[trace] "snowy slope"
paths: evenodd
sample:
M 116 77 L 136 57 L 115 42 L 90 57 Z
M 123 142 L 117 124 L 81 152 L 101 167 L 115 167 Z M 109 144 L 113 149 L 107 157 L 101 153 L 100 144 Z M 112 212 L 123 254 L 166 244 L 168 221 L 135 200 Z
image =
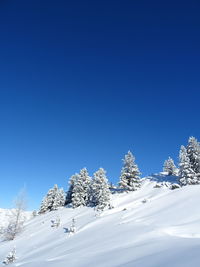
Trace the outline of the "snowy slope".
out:
M 53 212 L 34 218 L 28 222 L 23 232 L 13 241 L 0 243 L 0 260 L 2 261 L 11 249 L 16 246 L 18 260 L 11 266 L 40 267 L 86 267 L 101 266 L 110 267 L 114 266 L 149 267 L 176 267 L 200 266 L 200 258 L 199 254 L 200 244 L 200 185 L 188 186 L 180 189 L 170 190 L 167 188 L 154 188 L 155 182 L 146 180 L 143 184 L 142 188 L 136 192 L 117 194 L 113 195 L 112 203 L 115 208 L 103 212 L 100 216 L 95 216 L 95 211 L 91 208 L 80 208 L 76 209 L 66 208 L 62 208 L 57 211 Z M 77 232 L 71 236 L 64 230 L 70 226 L 73 217 L 75 217 L 77 222 Z M 58 215 L 61 219 L 61 226 L 58 228 L 51 228 L 51 220 L 56 218 Z M 147 203 L 142 203 L 145 198 Z

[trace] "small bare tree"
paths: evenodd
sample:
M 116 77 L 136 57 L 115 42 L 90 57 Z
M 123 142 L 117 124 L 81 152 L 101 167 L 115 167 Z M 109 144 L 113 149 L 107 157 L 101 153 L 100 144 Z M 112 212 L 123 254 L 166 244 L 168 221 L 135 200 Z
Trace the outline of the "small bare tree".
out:
M 58 215 L 55 220 L 51 220 L 51 227 L 56 227 L 57 229 L 60 225 L 60 218 Z
M 75 233 L 76 231 L 76 221 L 74 217 L 72 220 L 72 221 L 71 225 L 69 229 L 69 233 Z
M 24 213 L 26 206 L 26 201 L 25 192 L 23 189 L 18 195 L 14 203 L 15 203 L 15 207 L 12 211 L 12 216 L 11 214 L 10 219 L 7 227 L 4 234 L 6 240 L 14 240 L 14 239 L 19 232 L 23 229 L 24 222 L 25 220 Z

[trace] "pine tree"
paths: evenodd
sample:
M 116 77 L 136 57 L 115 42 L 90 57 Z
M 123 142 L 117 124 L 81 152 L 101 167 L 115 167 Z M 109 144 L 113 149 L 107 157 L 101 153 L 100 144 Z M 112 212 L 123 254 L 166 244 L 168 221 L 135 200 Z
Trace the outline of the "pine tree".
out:
M 72 175 L 69 180 L 69 188 L 67 192 L 66 199 L 65 203 L 66 205 L 72 203 L 72 194 L 74 186 L 76 180 L 79 179 L 79 174 L 77 173 L 73 175 Z
M 123 159 L 124 165 L 121 171 L 120 181 L 119 183 L 120 187 L 126 190 L 130 191 L 134 191 L 138 189 L 141 185 L 140 178 L 140 174 L 141 174 L 136 163 L 135 162 L 135 158 L 131 152 L 129 150 L 125 157 L 124 161 Z
M 184 146 L 181 146 L 180 152 L 179 155 L 179 181 L 181 185 L 194 184 L 198 183 L 196 175 L 193 169 L 192 169 L 190 160 L 188 155 L 187 150 Z
M 200 144 L 195 137 L 189 137 L 187 148 L 187 152 L 191 165 L 192 168 L 197 175 L 199 175 L 200 173 Z
M 168 173 L 168 175 L 175 175 L 176 173 L 177 168 L 176 167 L 172 158 L 169 157 L 167 160 L 165 160 L 163 168 L 163 171 Z
M 73 179 L 72 197 L 72 204 L 74 208 L 81 206 L 85 206 L 89 205 L 90 191 L 91 179 L 86 168 L 82 168 L 79 175 L 78 173 L 74 178 L 73 176 L 74 181 Z
M 43 198 L 40 208 L 38 213 L 41 214 L 46 212 L 50 210 L 51 205 L 49 205 L 49 202 L 47 196 Z
M 92 182 L 91 189 L 91 201 L 93 205 L 97 207 L 97 210 L 104 210 L 106 206 L 108 206 L 110 202 L 111 193 L 110 193 L 108 181 L 106 177 L 106 171 L 102 168 L 101 168 L 96 172 L 94 174 L 94 178 Z
M 49 190 L 47 194 L 44 198 L 41 204 L 41 206 L 39 211 L 40 215 L 42 213 L 46 213 L 44 212 L 49 211 L 56 210 L 58 207 L 63 206 L 64 206 L 66 197 L 65 198 L 65 193 L 63 189 L 59 189 L 56 183 L 54 186 L 54 187 Z
M 59 207 L 61 207 L 65 205 L 66 195 L 63 188 L 60 188 L 59 190 L 58 186 L 55 191 L 54 190 L 55 194 L 54 200 L 53 203 L 52 210 L 55 210 Z
M 55 190 L 53 189 L 56 188 L 57 185 L 54 185 L 54 188 L 53 188 L 49 189 L 49 190 L 46 196 L 43 198 L 39 212 L 40 214 L 43 213 L 48 212 L 46 211 L 51 211 L 53 206 L 53 202 L 55 194 L 54 193 Z
M 57 185 L 54 185 L 54 187 L 50 189 L 49 190 L 46 196 L 44 197 L 42 202 L 41 205 L 39 213 L 43 213 L 47 211 L 51 211 L 53 206 L 54 196 L 55 198 L 55 192 L 57 189 Z

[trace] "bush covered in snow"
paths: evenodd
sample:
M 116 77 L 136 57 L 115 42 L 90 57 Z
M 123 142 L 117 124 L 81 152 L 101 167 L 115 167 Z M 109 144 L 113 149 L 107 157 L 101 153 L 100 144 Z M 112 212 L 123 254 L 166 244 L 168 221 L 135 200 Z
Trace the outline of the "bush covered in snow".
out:
M 13 263 L 16 259 L 16 250 L 14 247 L 13 250 L 10 252 L 9 253 L 6 257 L 3 262 L 3 264 L 7 265 Z

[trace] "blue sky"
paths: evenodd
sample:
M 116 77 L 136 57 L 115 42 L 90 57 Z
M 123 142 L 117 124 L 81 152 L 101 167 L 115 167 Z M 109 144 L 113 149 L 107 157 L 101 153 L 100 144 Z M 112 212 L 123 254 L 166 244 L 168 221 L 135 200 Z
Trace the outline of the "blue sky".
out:
M 105 167 L 109 180 L 115 183 L 118 179 L 124 154 L 130 149 L 136 157 L 136 161 L 144 175 L 160 171 L 164 160 L 170 156 L 177 160 L 180 145 L 187 143 L 188 137 L 192 135 L 200 139 L 199 109 L 200 89 L 200 16 L 200 4 L 196 1 L 126 1 L 45 1 L 0 1 L 0 116 L 1 120 L 0 143 L 0 207 L 6 208 L 12 206 L 12 201 L 19 190 L 25 185 L 31 210 L 38 207 L 43 196 L 55 183 L 67 189 L 69 177 L 83 167 L 87 167 L 91 175 L 98 167 Z

